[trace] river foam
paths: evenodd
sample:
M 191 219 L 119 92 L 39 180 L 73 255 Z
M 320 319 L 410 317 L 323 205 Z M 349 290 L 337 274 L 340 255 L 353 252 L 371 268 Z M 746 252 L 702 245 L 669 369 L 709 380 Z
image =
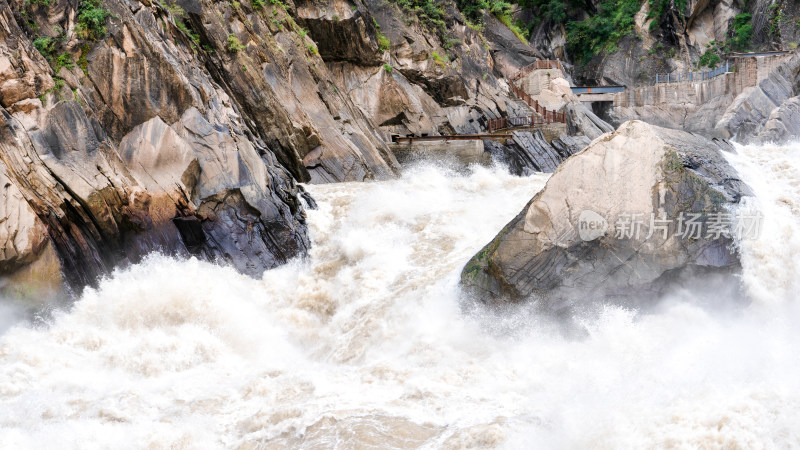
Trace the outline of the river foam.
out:
M 506 448 L 733 447 L 787 447 L 800 445 L 800 357 L 792 345 L 800 340 L 800 311 L 795 304 L 800 250 L 796 229 L 800 221 L 799 148 L 747 148 L 731 159 L 757 193 L 767 227 L 759 240 L 743 243 L 744 284 L 756 301 L 745 310 L 715 311 L 693 305 L 692 293 L 680 293 L 656 313 L 645 315 L 609 305 L 596 316 L 579 318 L 586 332 L 582 338 L 564 338 L 555 326 L 520 309 L 501 318 L 478 308 L 464 310 L 457 287 L 461 267 L 545 184 L 547 176 L 512 177 L 500 169 L 477 168 L 465 175 L 426 165 L 409 170 L 397 181 L 308 186 L 321 207 L 308 213 L 314 245 L 309 257 L 265 273 L 261 281 L 245 277 L 228 268 L 194 260 L 182 261 L 157 255 L 109 277 L 66 310 L 56 312 L 39 325 L 20 323 L 0 337 L 0 448 L 174 448 L 389 447 Z

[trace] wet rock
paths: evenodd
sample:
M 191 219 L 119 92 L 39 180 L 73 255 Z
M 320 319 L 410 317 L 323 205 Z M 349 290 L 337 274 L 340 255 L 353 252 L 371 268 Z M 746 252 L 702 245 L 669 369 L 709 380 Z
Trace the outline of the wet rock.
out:
M 565 109 L 567 124 L 567 131 L 570 136 L 586 136 L 591 140 L 596 138 L 605 133 L 614 131 L 614 127 L 609 124 L 600 118 L 595 114 L 585 105 L 576 99 L 572 98 L 570 102 L 565 105 Z
M 617 131 L 601 136 L 584 150 L 564 162 L 549 180 L 546 187 L 483 249 L 468 262 L 462 273 L 462 283 L 483 299 L 492 301 L 537 300 L 545 310 L 560 312 L 575 306 L 610 300 L 635 305 L 653 300 L 671 286 L 670 281 L 700 271 L 705 274 L 735 272 L 739 266 L 738 257 L 731 249 L 732 237 L 707 233 L 715 214 L 724 213 L 751 192 L 723 157 L 722 152 L 731 150 L 731 145 L 680 131 L 665 129 L 634 121 L 623 124 Z M 681 235 L 676 228 L 681 215 L 700 214 L 704 225 L 699 236 L 694 231 Z M 651 215 L 669 222 L 651 222 Z
M 488 140 L 484 144 L 487 151 L 492 155 L 493 159 L 506 165 L 511 173 L 522 176 L 538 172 L 552 173 L 567 158 L 584 148 L 590 142 L 585 136 L 573 137 L 562 135 L 548 143 L 540 129 L 533 131 L 516 131 L 512 132 L 513 139 L 504 144 Z
M 64 0 L 35 4 L 22 0 L 0 0 L 0 159 L 4 164 L 6 231 L 3 273 L 45 273 L 31 268 L 40 261 L 55 262 L 67 283 L 80 289 L 117 266 L 136 262 L 153 250 L 225 262 L 252 276 L 305 253 L 309 245 L 304 206 L 314 207 L 314 200 L 297 184 L 371 180 L 395 177 L 399 164 L 386 145 L 392 134 L 435 134 L 485 132 L 488 118 L 529 114 L 530 108 L 513 98 L 502 75 L 531 61 L 536 53 L 491 16 L 484 36 L 467 26 L 457 9 L 447 9 L 447 40 L 402 12 L 395 5 L 378 0 L 353 4 L 337 0 L 315 3 L 286 1 L 257 6 L 248 2 L 180 1 L 173 5 L 150 1 L 106 0 L 102 6 L 110 12 L 103 32 L 94 41 L 75 31 L 76 1 Z M 44 57 L 32 46 L 33 35 L 53 38 L 54 50 Z M 381 48 L 378 31 L 390 41 L 390 49 Z M 71 58 L 73 64 L 56 64 L 54 56 Z M 569 146 L 547 150 L 560 156 Z
M 795 140 L 800 136 L 800 97 L 793 97 L 783 102 L 778 108 L 773 110 L 764 125 L 761 129 L 757 138 L 763 142 L 783 143 Z

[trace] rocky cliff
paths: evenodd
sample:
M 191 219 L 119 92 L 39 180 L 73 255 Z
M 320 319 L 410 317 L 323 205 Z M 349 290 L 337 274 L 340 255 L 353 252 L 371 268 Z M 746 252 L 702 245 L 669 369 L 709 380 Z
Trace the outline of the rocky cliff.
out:
M 530 29 L 530 41 L 545 57 L 558 58 L 574 64 L 574 76 L 578 84 L 592 85 L 617 84 L 632 87 L 653 84 L 656 73 L 684 72 L 705 67 L 714 67 L 727 53 L 760 50 L 793 50 L 800 44 L 800 30 L 797 26 L 800 10 L 796 2 L 780 0 L 760 0 L 747 2 L 735 0 L 634 0 L 606 1 L 532 0 L 521 5 L 516 15 Z
M 454 2 L 444 2 L 422 15 L 408 3 L 330 0 L 326 2 L 174 0 L 0 0 L 0 176 L 3 180 L 0 272 L 8 290 L 49 273 L 46 290 L 56 290 L 61 278 L 76 288 L 90 283 L 116 265 L 135 261 L 151 251 L 194 255 L 231 264 L 252 276 L 305 253 L 309 245 L 304 209 L 314 204 L 297 182 L 361 181 L 395 176 L 399 165 L 385 143 L 392 135 L 484 132 L 489 118 L 530 114 L 532 110 L 511 95 L 506 78 L 540 55 L 490 14 L 479 26 L 466 21 Z M 561 143 L 560 159 L 577 150 L 576 143 Z

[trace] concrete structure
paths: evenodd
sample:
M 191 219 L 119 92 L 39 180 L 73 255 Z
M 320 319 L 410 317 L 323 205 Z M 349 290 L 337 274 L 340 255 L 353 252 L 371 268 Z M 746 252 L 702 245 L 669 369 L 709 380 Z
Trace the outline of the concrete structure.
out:
M 551 90 L 551 82 L 557 78 L 565 78 L 564 74 L 559 68 L 550 68 L 548 69 L 537 69 L 520 78 L 518 85 L 531 96 L 539 95 L 544 90 Z
M 571 90 L 573 94 L 577 97 L 579 101 L 584 102 L 613 101 L 616 93 L 625 92 L 625 86 L 598 86 L 596 87 L 572 87 Z
M 676 83 L 663 83 L 631 89 L 613 95 L 613 107 L 632 107 L 655 106 L 670 104 L 684 104 L 701 105 L 721 96 L 726 95 L 738 96 L 748 87 L 754 86 L 769 75 L 783 60 L 786 56 L 781 54 L 744 58 L 740 58 L 737 72 L 728 72 L 704 81 L 687 81 Z
M 428 159 L 450 161 L 454 161 L 465 165 L 479 163 L 488 163 L 490 159 L 488 153 L 484 153 L 484 144 L 482 140 L 478 139 L 472 140 L 453 140 L 423 141 L 415 140 L 409 143 L 389 143 L 388 146 L 400 163 L 406 163 L 421 159 Z

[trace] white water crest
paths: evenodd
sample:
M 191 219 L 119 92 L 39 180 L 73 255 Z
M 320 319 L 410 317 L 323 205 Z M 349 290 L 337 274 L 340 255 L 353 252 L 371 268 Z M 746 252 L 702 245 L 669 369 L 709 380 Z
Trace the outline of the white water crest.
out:
M 501 314 L 463 306 L 457 283 L 461 269 L 544 185 L 548 176 L 514 177 L 497 168 L 475 168 L 467 175 L 432 166 L 418 166 L 393 181 L 308 186 L 320 209 L 308 213 L 314 246 L 308 258 L 265 273 L 262 280 L 249 279 L 228 268 L 194 260 L 182 261 L 155 255 L 140 264 L 118 271 L 65 310 L 38 326 L 21 323 L 0 337 L 0 448 L 415 448 L 602 448 L 679 447 L 735 448 L 800 446 L 800 363 L 797 294 L 800 210 L 800 146 L 788 147 L 744 147 L 730 158 L 756 192 L 766 227 L 758 240 L 742 242 L 743 284 L 755 301 L 743 310 L 715 311 L 695 306 L 691 292 L 679 293 L 655 313 L 647 314 L 608 306 L 597 316 L 580 318 L 586 336 L 564 338 L 557 327 L 521 308 Z

